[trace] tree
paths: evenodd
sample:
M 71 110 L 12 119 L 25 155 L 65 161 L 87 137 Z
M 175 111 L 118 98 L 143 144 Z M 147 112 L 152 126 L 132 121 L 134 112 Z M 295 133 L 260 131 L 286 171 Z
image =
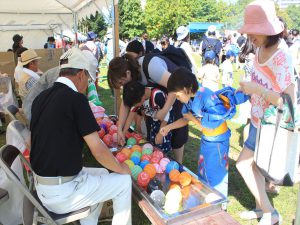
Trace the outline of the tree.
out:
M 141 36 L 145 29 L 144 20 L 144 13 L 141 7 L 141 3 L 140 0 L 120 0 L 119 3 L 119 28 L 120 36 L 124 38 L 132 38 L 137 36 Z
M 108 26 L 102 14 L 97 11 L 95 15 L 91 15 L 89 18 L 83 19 L 83 20 L 79 22 L 79 31 L 85 34 L 89 31 L 93 31 L 98 34 L 98 35 L 100 38 L 105 36 L 107 30 L 107 26 Z
M 226 23 L 226 27 L 224 28 L 231 29 L 236 29 L 240 28 L 243 24 L 244 12 L 245 7 L 251 2 L 253 1 L 251 0 L 238 0 L 236 3 L 232 4 L 230 4 L 229 8 L 229 12 L 227 12 L 227 20 L 225 17 L 224 22 Z
M 299 29 L 300 27 L 300 6 L 290 5 L 289 5 L 286 10 L 287 14 L 291 20 L 289 25 L 289 23 L 288 22 L 288 27 L 291 28 L 295 28 Z
M 229 8 L 227 4 L 222 0 L 217 1 L 213 0 L 175 0 L 171 1 L 159 0 L 147 0 L 145 11 L 145 22 L 147 30 L 151 36 L 156 37 L 160 37 L 165 34 L 169 36 L 173 36 L 175 34 L 176 28 L 182 25 L 188 25 L 189 22 L 223 22 L 227 16 L 227 12 L 229 12 Z

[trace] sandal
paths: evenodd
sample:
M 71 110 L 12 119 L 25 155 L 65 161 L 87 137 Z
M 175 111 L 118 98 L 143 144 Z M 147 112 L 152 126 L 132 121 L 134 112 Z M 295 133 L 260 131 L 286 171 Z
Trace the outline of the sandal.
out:
M 249 211 L 245 211 L 241 213 L 239 214 L 241 215 L 239 215 L 241 219 L 248 220 L 258 219 L 263 217 L 263 211 L 260 209 L 254 209 Z
M 259 224 L 257 225 L 280 225 L 282 222 L 282 218 L 280 214 L 279 214 L 277 210 L 275 210 L 271 213 L 264 213 L 263 216 L 259 222 Z

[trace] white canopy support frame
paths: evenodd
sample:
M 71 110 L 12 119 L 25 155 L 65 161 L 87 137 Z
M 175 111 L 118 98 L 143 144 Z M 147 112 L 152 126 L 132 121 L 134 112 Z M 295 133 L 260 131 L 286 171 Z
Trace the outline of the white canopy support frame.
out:
M 42 48 L 48 36 L 51 36 L 55 33 L 61 33 L 62 30 L 73 30 L 76 34 L 78 21 L 81 19 L 96 13 L 96 11 L 102 12 L 106 15 L 108 14 L 109 10 L 113 8 L 113 0 L 28 0 L 24 1 L 20 0 L 0 0 L 0 34 L 2 41 L 0 44 L 0 51 L 5 51 L 13 45 L 12 36 L 17 33 L 18 33 L 24 36 L 24 46 L 31 48 Z M 35 30 L 34 35 L 30 35 L 30 30 Z M 36 33 L 40 30 L 40 34 Z

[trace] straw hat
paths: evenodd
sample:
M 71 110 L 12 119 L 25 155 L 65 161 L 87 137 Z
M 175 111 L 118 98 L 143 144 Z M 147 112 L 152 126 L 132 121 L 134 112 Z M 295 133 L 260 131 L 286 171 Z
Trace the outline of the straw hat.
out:
M 243 27 L 239 29 L 239 33 L 254 34 L 272 36 L 272 35 L 276 35 L 282 32 L 284 28 L 283 24 L 279 19 L 276 14 L 275 6 L 273 1 L 267 0 L 263 1 L 259 0 L 253 2 L 246 6 L 245 12 L 244 15 L 244 23 Z
M 32 49 L 29 49 L 25 51 L 21 54 L 21 59 L 20 61 L 23 66 L 33 61 L 42 58 L 38 56 L 36 52 Z

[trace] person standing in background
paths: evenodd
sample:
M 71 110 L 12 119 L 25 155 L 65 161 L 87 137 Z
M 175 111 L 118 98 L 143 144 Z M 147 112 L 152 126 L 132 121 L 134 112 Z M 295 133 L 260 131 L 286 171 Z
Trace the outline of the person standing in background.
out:
M 16 53 L 18 49 L 23 47 L 23 36 L 18 34 L 15 34 L 12 39 L 13 41 L 12 50 L 14 54 L 15 63 L 17 66 L 17 61 L 18 63 L 17 59 L 18 57 Z
M 179 48 L 183 49 L 188 57 L 192 65 L 192 72 L 195 74 L 197 74 L 197 67 L 194 59 L 192 55 L 193 53 L 193 51 L 191 46 L 189 43 L 189 28 L 184 26 L 181 26 L 176 29 L 177 39 L 179 42 L 177 46 Z
M 225 87 L 232 86 L 233 82 L 233 66 L 232 64 L 234 60 L 234 53 L 230 50 L 229 49 L 226 53 L 226 60 L 221 64 L 222 76 L 222 84 L 223 88 Z
M 205 65 L 200 68 L 198 74 L 198 79 L 202 81 L 203 88 L 204 87 L 206 87 L 215 92 L 215 91 L 219 90 L 219 83 L 220 75 L 218 66 L 216 66 L 214 62 L 215 62 L 216 55 L 215 54 L 213 51 L 207 51 L 204 56 L 205 60 Z
M 56 46 L 55 41 L 55 40 L 53 36 L 50 36 L 49 38 L 48 36 L 47 43 L 44 44 L 44 49 L 53 48 L 55 48 L 55 44 Z
M 99 52 L 98 47 L 95 43 L 95 41 L 98 35 L 94 32 L 93 31 L 89 31 L 87 34 L 87 42 L 85 43 L 85 47 L 87 47 L 94 55 L 98 62 L 99 58 Z
M 163 36 L 161 39 L 160 43 L 161 45 L 162 50 L 164 50 L 170 45 L 169 38 L 167 36 Z
M 148 35 L 145 31 L 145 33 L 143 33 L 142 38 L 142 44 L 145 50 L 145 54 L 152 53 L 154 50 L 154 46 L 152 42 L 148 40 Z

